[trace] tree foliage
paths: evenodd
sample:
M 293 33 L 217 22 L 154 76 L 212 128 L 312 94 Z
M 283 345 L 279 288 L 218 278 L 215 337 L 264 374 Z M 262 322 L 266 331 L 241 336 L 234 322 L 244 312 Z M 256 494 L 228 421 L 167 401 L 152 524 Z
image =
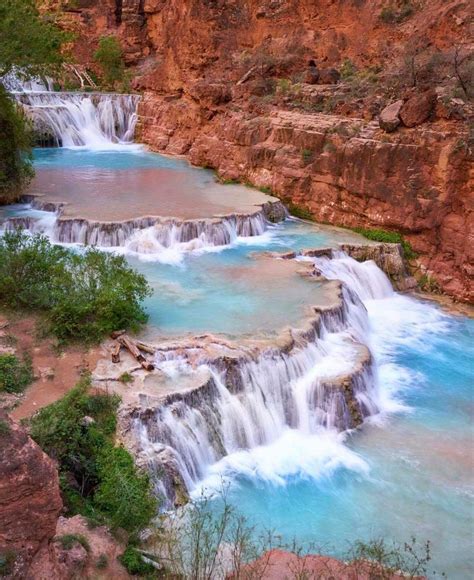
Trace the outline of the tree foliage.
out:
M 83 253 L 76 253 L 51 244 L 46 237 L 40 235 L 30 236 L 20 230 L 4 234 L 0 241 L 0 303 L 12 309 L 27 309 L 44 313 L 48 330 L 62 341 L 73 339 L 88 342 L 95 342 L 111 331 L 123 328 L 137 329 L 147 318 L 141 303 L 150 291 L 146 278 L 130 268 L 123 257 L 90 249 Z
M 8 203 L 16 199 L 32 176 L 31 153 L 31 127 L 17 105 L 9 96 L 2 84 L 1 77 L 11 72 L 26 77 L 45 74 L 61 64 L 63 60 L 61 46 L 68 36 L 58 29 L 50 17 L 40 15 L 36 6 L 34 0 L 0 0 L 0 203 Z
M 61 52 L 61 46 L 68 36 L 59 30 L 50 16 L 44 16 L 40 15 L 34 0 L 0 0 L 0 77 L 14 70 L 19 71 L 25 75 L 33 75 L 44 74 L 50 68 L 60 65 L 63 60 Z
M 125 68 L 121 46 L 118 40 L 115 36 L 108 36 L 100 38 L 98 48 L 94 55 L 94 59 L 98 62 L 102 70 L 106 84 L 113 87 L 116 82 L 123 81 Z
M 9 96 L 0 82 L 0 203 L 7 203 L 13 201 L 32 177 L 31 148 L 32 138 L 31 127 L 22 111 Z

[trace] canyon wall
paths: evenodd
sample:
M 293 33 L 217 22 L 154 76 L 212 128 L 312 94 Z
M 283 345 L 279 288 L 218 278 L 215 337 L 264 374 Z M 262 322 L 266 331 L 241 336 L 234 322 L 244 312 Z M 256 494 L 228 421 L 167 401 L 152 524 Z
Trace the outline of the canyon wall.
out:
M 418 254 L 419 275 L 432 279 L 448 294 L 465 301 L 473 301 L 472 206 L 472 105 L 469 100 L 469 72 L 461 70 L 470 59 L 469 3 L 457 0 L 266 0 L 104 0 L 100 2 L 77 0 L 62 15 L 63 24 L 77 33 L 75 55 L 85 66 L 98 71 L 92 55 L 101 36 L 114 33 L 122 43 L 125 59 L 132 72 L 132 87 L 142 93 L 138 138 L 157 151 L 187 155 L 192 163 L 214 167 L 223 179 L 244 181 L 273 191 L 280 198 L 309 212 L 318 221 L 347 226 L 379 227 L 403 233 Z M 387 104 L 399 102 L 391 132 L 379 128 L 379 115 Z

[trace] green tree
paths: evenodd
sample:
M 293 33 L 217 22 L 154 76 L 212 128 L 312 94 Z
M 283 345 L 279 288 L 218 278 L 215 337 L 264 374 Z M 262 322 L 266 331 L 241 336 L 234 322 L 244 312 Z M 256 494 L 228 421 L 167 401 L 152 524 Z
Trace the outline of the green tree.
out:
M 8 203 L 16 199 L 33 174 L 31 162 L 31 127 L 17 105 L 10 99 L 1 82 L 1 77 L 13 71 L 25 77 L 40 75 L 50 72 L 62 63 L 61 45 L 68 36 L 59 30 L 49 16 L 41 16 L 33 0 L 0 0 L 0 203 Z
M 98 62 L 102 70 L 106 84 L 112 86 L 117 82 L 123 81 L 125 67 L 123 58 L 122 49 L 118 40 L 114 35 L 100 38 L 98 48 L 94 55 L 94 59 Z
M 9 96 L 3 86 L 0 83 L 0 204 L 14 201 L 33 175 L 31 159 L 31 151 L 32 137 L 30 125 L 22 111 Z
M 62 341 L 73 339 L 88 342 L 97 342 L 106 334 L 121 328 L 136 329 L 148 319 L 141 302 L 151 292 L 145 277 L 133 270 L 122 257 L 90 249 L 83 253 L 76 253 L 51 244 L 48 239 L 41 235 L 29 236 L 20 230 L 5 233 L 0 239 L 0 303 L 11 309 L 27 309 L 43 312 L 49 330 Z
M 66 33 L 59 30 L 49 15 L 40 15 L 34 0 L 0 0 L 0 76 L 7 74 L 14 69 L 24 75 L 40 75 L 61 64 L 63 60 L 60 47 L 67 37 Z

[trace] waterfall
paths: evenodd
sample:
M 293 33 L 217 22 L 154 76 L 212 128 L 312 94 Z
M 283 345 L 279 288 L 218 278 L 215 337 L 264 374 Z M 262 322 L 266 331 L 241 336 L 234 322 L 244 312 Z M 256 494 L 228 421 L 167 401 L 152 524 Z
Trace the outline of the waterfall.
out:
M 74 244 L 112 248 L 126 254 L 140 256 L 147 260 L 165 263 L 179 263 L 187 253 L 198 253 L 213 250 L 263 235 L 268 232 L 269 222 L 266 215 L 278 212 L 284 217 L 284 208 L 278 201 L 263 205 L 261 209 L 250 215 L 234 215 L 220 218 L 179 221 L 175 219 L 166 219 L 147 217 L 121 222 L 96 222 L 78 218 L 61 218 L 61 206 L 42 202 L 32 196 L 32 204 L 24 206 L 25 212 L 33 215 L 24 215 L 0 220 L 0 230 L 13 231 L 18 228 L 27 230 L 33 233 L 44 233 L 53 243 Z
M 311 438 L 322 431 L 343 431 L 359 425 L 365 417 L 379 413 L 383 403 L 378 394 L 377 373 L 368 349 L 370 326 L 363 298 L 384 298 L 392 292 L 386 275 L 373 263 L 359 263 L 343 254 L 339 254 L 335 259 L 315 258 L 315 266 L 334 278 L 343 279 L 340 308 L 321 312 L 319 321 L 305 339 L 299 337 L 291 349 L 268 348 L 256 357 L 243 356 L 235 361 L 198 359 L 199 370 L 208 369 L 209 381 L 191 396 L 171 396 L 144 411 L 136 410 L 132 422 L 132 429 L 139 448 L 152 473 L 159 473 L 161 479 L 166 471 L 160 463 L 164 453 L 167 465 L 173 464 L 174 481 L 178 471 L 186 488 L 191 491 L 205 478 L 214 464 L 234 454 L 274 444 L 289 430 Z M 157 353 L 156 366 L 179 382 L 179 371 L 183 366 L 183 352 L 181 348 L 178 352 Z M 167 489 L 170 500 L 169 485 L 157 484 L 157 489 Z
M 85 147 L 98 150 L 110 149 L 117 145 L 130 144 L 133 140 L 137 116 L 138 95 L 90 93 L 84 92 L 53 92 L 51 82 L 44 83 L 38 80 L 22 82 L 15 76 L 2 81 L 10 92 L 23 107 L 27 115 L 31 118 L 38 133 L 51 136 L 57 146 L 68 147 Z

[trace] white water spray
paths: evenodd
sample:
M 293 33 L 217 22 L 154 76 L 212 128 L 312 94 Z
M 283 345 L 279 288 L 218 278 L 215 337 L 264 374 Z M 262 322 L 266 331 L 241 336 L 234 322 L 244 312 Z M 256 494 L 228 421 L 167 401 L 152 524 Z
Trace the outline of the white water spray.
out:
M 4 82 L 10 92 L 22 106 L 38 131 L 53 138 L 57 146 L 68 147 L 85 147 L 96 150 L 105 150 L 132 143 L 137 119 L 137 107 L 140 96 L 136 95 L 66 92 L 53 92 L 51 82 L 43 83 L 38 80 L 22 82 L 14 76 Z

